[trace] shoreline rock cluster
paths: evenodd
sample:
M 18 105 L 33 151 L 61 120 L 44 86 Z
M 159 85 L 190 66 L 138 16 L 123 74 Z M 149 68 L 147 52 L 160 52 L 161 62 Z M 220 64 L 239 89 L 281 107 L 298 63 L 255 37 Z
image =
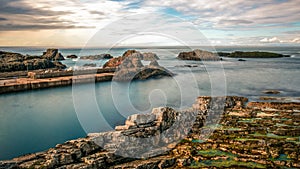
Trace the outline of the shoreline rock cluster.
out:
M 0 51 L 0 72 L 6 72 L 23 71 L 30 70 L 45 69 L 54 68 L 61 69 L 65 69 L 66 67 L 65 65 L 58 61 L 63 60 L 64 60 L 63 56 L 59 53 L 57 49 L 49 49 L 45 52 L 44 52 L 42 56 L 34 56 L 24 55 L 17 53 L 8 52 Z
M 46 151 L 15 158 L 9 161 L 0 161 L 0 168 L 105 168 L 117 169 L 128 168 L 227 168 L 300 168 L 300 140 L 299 119 L 300 103 L 281 103 L 253 102 L 247 103 L 247 98 L 241 97 L 208 97 L 204 96 L 198 98 L 192 108 L 187 110 L 179 111 L 169 108 L 156 108 L 149 114 L 145 114 L 133 115 L 128 118 L 123 126 L 117 126 L 115 131 L 100 133 L 94 133 L 85 138 L 68 141 Z M 143 154 L 137 158 L 132 158 L 131 155 L 138 155 L 134 153 Z M 127 153 L 128 157 L 119 155 Z M 180 127 L 180 131 L 175 127 Z

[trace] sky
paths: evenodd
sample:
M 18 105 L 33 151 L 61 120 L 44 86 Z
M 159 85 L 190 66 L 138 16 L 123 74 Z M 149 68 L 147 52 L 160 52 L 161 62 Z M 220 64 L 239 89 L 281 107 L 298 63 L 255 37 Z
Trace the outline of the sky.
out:
M 146 45 L 158 46 L 163 45 L 179 45 L 184 43 L 196 45 L 203 44 L 218 46 L 245 45 L 287 45 L 300 46 L 300 0 L 221 0 L 216 1 L 206 0 L 130 0 L 54 0 L 0 0 L 0 46 L 50 46 L 81 47 L 89 44 L 92 46 L 108 46 L 117 44 L 121 46 Z M 201 43 L 201 38 L 205 38 L 205 43 Z

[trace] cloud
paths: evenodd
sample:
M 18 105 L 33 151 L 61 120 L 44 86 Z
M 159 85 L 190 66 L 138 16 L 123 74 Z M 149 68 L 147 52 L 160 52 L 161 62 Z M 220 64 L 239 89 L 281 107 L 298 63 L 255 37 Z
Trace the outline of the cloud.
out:
M 236 27 L 237 25 L 241 26 L 240 28 L 252 26 L 255 29 L 272 25 L 273 26 L 280 25 L 286 27 L 290 27 L 292 22 L 299 22 L 300 18 L 299 11 L 299 0 L 289 0 L 281 1 L 275 0 L 255 1 L 233 0 L 229 1 L 225 0 L 214 1 L 206 0 L 180 0 L 178 1 L 166 0 L 162 2 L 157 0 L 147 0 L 144 5 L 172 8 L 186 15 L 195 16 L 195 23 L 208 22 L 212 24 L 205 24 L 207 25 L 211 25 L 211 28 L 220 28 L 218 29 Z
M 264 38 L 260 40 L 260 42 L 267 43 L 281 42 L 277 37 L 273 37 L 271 38 Z

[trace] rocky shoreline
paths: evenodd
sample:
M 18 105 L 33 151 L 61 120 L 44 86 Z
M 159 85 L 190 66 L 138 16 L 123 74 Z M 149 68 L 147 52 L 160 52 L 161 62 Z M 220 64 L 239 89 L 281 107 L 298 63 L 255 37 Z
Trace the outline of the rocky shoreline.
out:
M 300 103 L 256 102 L 251 102 L 247 103 L 248 98 L 240 97 L 217 97 L 215 98 L 203 96 L 198 98 L 192 108 L 181 111 L 177 111 L 171 108 L 156 108 L 150 114 L 130 115 L 123 126 L 117 126 L 115 131 L 91 134 L 87 137 L 69 141 L 59 145 L 46 151 L 15 158 L 9 161 L 0 161 L 0 168 L 114 168 L 227 168 L 300 168 Z M 149 145 L 144 141 L 139 143 L 139 139 L 148 140 Z M 175 131 L 171 129 L 175 126 Z M 133 147 L 134 143 L 138 143 Z M 135 154 L 137 158 L 133 158 Z

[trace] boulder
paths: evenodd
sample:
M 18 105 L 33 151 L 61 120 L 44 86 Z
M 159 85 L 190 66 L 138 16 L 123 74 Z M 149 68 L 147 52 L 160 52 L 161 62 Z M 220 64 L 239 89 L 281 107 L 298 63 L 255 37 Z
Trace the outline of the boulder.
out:
M 58 49 L 47 49 L 47 51 L 45 52 L 43 52 L 42 58 L 44 58 L 52 61 L 56 61 L 65 60 L 61 53 L 58 52 Z
M 211 52 L 201 50 L 197 49 L 196 50 L 188 52 L 182 52 L 178 55 L 178 59 L 185 60 L 191 60 L 202 61 L 200 60 L 209 61 L 217 61 L 221 59 L 215 54 Z
M 75 59 L 79 57 L 75 55 L 68 55 L 67 58 L 71 59 Z

